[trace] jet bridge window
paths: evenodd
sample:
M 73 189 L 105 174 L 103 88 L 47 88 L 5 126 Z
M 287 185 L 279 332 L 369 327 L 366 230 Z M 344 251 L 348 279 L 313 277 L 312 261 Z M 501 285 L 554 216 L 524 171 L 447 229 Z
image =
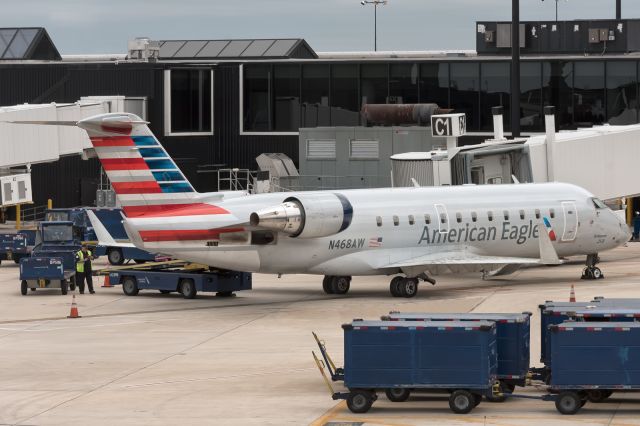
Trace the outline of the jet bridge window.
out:
M 394 214 L 393 219 L 394 226 L 398 226 L 399 224 L 399 217 L 395 215 Z
M 377 226 L 380 227 L 382 226 L 382 218 L 381 216 L 377 216 L 376 219 Z
M 415 219 L 413 215 L 409 215 L 408 217 L 408 221 L 410 225 L 414 225 L 415 223 Z
M 425 214 L 424 219 L 425 217 L 425 224 L 429 225 L 431 222 L 430 216 L 429 214 Z
M 462 217 L 461 213 L 457 212 L 459 213 L 456 213 L 456 217 L 457 223 L 461 223 L 462 221 Z
M 521 210 L 519 211 L 520 217 L 521 220 L 525 220 L 525 211 L 523 210 Z
M 471 212 L 471 216 L 472 222 L 477 222 L 477 213 L 475 212 Z

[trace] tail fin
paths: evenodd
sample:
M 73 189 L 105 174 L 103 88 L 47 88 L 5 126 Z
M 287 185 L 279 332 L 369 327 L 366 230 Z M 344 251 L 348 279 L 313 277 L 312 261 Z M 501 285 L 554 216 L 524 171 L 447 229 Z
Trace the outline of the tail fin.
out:
M 77 125 L 86 130 L 98 157 L 110 181 L 125 215 L 129 217 L 152 216 L 161 215 L 175 209 L 194 208 L 198 194 L 147 126 L 147 123 L 134 114 L 124 113 L 111 113 L 90 117 L 79 121 Z

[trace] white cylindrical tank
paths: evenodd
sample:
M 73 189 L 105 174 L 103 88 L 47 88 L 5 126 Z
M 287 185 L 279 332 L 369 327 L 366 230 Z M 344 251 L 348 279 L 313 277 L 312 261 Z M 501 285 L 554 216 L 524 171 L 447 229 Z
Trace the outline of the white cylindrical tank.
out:
M 396 154 L 390 157 L 392 169 L 392 185 L 395 187 L 407 187 L 414 186 L 413 179 L 421 186 L 434 186 L 433 157 L 444 153 L 436 150 L 431 152 L 411 152 Z

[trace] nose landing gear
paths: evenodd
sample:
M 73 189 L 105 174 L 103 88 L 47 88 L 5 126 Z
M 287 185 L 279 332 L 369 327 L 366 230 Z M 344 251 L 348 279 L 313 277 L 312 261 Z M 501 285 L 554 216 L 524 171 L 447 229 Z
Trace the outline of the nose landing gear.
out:
M 599 258 L 598 254 L 591 254 L 587 255 L 586 266 L 583 270 L 582 274 L 581 279 L 592 280 L 599 279 L 603 279 L 604 276 L 600 268 L 595 265 L 600 262 L 600 258 Z

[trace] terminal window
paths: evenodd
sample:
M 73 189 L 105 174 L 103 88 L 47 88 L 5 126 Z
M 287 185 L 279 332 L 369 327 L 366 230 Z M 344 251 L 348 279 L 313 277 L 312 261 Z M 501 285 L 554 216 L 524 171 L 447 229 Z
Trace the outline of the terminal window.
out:
M 168 95 L 166 99 L 168 110 L 170 115 L 166 121 L 169 126 L 165 129 L 167 134 L 212 134 L 212 103 L 213 99 L 212 92 L 212 77 L 213 71 L 209 69 L 173 69 L 168 71 L 169 81 Z

